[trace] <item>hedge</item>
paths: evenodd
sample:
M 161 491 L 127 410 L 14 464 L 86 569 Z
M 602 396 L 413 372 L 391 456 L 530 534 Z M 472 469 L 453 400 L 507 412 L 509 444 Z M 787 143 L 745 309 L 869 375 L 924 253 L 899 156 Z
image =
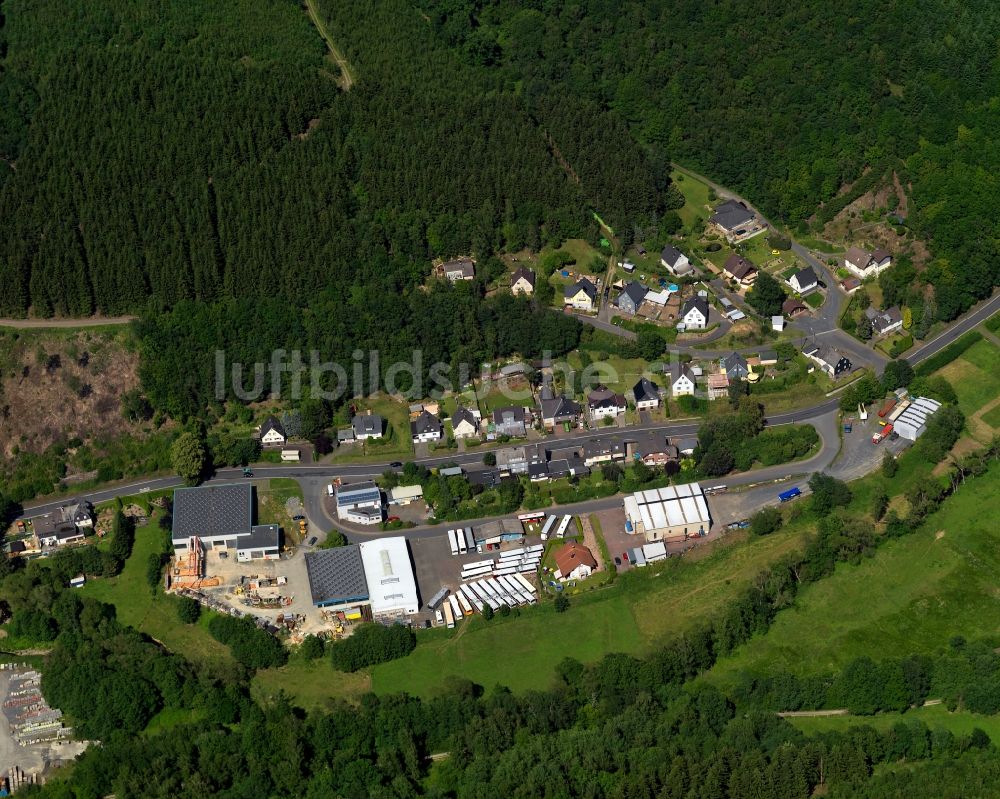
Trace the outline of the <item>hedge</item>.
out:
M 914 369 L 917 376 L 928 376 L 939 369 L 947 365 L 958 358 L 971 347 L 982 339 L 982 335 L 976 331 L 969 331 L 937 353 L 929 357 Z

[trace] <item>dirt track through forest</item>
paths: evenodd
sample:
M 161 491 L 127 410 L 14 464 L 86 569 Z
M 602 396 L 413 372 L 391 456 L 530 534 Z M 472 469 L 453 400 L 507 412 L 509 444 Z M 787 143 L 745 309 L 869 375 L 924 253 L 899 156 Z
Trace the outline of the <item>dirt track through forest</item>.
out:
M 345 91 L 350 90 L 354 84 L 354 79 L 351 73 L 349 64 L 346 58 L 334 42 L 319 14 L 316 4 L 316 0 L 305 0 L 305 5 L 308 15 L 329 49 L 332 58 L 340 69 L 341 75 L 340 86 Z

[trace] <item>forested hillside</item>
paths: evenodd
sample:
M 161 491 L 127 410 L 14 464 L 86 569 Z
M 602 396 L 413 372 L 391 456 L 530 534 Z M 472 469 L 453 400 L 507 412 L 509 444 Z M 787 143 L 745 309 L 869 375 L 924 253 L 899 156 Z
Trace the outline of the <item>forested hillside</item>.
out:
M 351 13 L 353 29 L 332 28 L 356 63 L 359 81 L 349 93 L 339 90 L 321 38 L 298 3 L 287 0 L 233 0 L 176 4 L 115 0 L 52 2 L 5 1 L 2 5 L 0 103 L 0 216 L 6 221 L 0 233 L 0 314 L 84 314 L 170 307 L 185 298 L 211 301 L 227 296 L 267 296 L 299 301 L 330 285 L 363 292 L 407 290 L 427 276 L 430 258 L 529 246 L 597 232 L 589 210 L 607 190 L 577 182 L 555 155 L 529 104 L 498 77 L 449 53 L 414 12 L 385 3 L 369 11 L 351 6 L 321 11 Z M 589 177 L 588 160 L 629 161 L 604 212 L 615 218 L 655 216 L 659 203 L 651 169 L 637 146 L 622 146 L 610 117 L 598 111 L 585 124 L 607 134 L 594 140 L 580 169 Z
M 997 215 L 996 144 L 1000 66 L 996 45 L 1000 6 L 985 0 L 881 3 L 874 0 L 791 3 L 679 0 L 609 3 L 590 0 L 574 4 L 511 0 L 415 0 L 441 40 L 467 58 L 519 82 L 525 97 L 585 98 L 596 107 L 612 109 L 642 146 L 662 148 L 675 158 L 739 190 L 777 221 L 801 228 L 819 207 L 870 170 L 880 177 L 891 165 L 912 193 L 907 224 L 930 244 L 938 260 L 925 280 L 936 290 L 940 317 L 949 320 L 1000 282 Z

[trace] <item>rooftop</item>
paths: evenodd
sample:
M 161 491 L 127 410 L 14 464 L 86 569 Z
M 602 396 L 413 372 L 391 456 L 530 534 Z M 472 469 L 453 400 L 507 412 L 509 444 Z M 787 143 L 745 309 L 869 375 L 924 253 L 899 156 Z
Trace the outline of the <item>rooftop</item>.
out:
M 240 483 L 202 486 L 175 489 L 173 504 L 172 541 L 185 541 L 192 536 L 230 536 L 247 535 L 253 523 L 254 508 L 252 485 L 248 482 Z
M 356 544 L 343 547 L 322 550 L 306 553 L 305 558 L 312 600 L 317 605 L 363 601 L 368 599 L 369 592 L 360 550 Z

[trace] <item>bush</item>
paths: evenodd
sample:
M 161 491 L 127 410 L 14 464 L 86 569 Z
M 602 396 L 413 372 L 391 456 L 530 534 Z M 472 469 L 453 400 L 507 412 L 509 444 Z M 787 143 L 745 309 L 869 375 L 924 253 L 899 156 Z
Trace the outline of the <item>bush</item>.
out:
M 892 358 L 896 358 L 901 354 L 910 349 L 913 345 L 914 340 L 912 335 L 908 334 L 907 335 L 898 337 L 894 339 L 889 349 L 889 356 Z
M 783 520 L 781 511 L 776 507 L 765 507 L 753 515 L 750 520 L 750 528 L 752 535 L 759 536 L 767 535 L 776 531 L 781 527 Z
M 982 339 L 982 335 L 976 331 L 970 331 L 921 363 L 915 370 L 917 377 L 926 377 L 960 357 L 969 348 Z
M 183 596 L 179 598 L 177 609 L 177 615 L 181 622 L 187 624 L 194 624 L 199 620 L 201 613 L 201 605 L 194 598 Z
M 228 616 L 213 616 L 208 625 L 209 633 L 217 640 L 229 647 L 234 657 L 245 666 L 251 669 L 259 669 L 284 665 L 287 661 L 287 652 L 282 644 L 270 634 L 260 628 L 249 618 L 236 618 Z
M 404 657 L 416 647 L 415 635 L 409 628 L 401 625 L 384 626 L 379 624 L 362 624 L 348 638 L 334 643 L 331 647 L 331 660 L 334 668 L 344 672 L 354 672 L 364 667 Z
M 349 542 L 344 534 L 337 530 L 331 530 L 327 535 L 325 539 L 320 546 L 320 548 L 337 548 L 347 546 Z
M 298 651 L 307 660 L 318 660 L 324 653 L 325 648 L 323 640 L 314 635 L 307 635 L 303 640 Z
M 554 608 L 557 613 L 562 613 L 569 609 L 570 603 L 568 596 L 563 592 L 561 592 L 556 595 L 554 603 Z
M 818 515 L 825 515 L 835 507 L 844 506 L 850 503 L 852 496 L 851 490 L 844 482 L 824 473 L 814 473 L 808 483 L 812 493 L 811 508 Z

